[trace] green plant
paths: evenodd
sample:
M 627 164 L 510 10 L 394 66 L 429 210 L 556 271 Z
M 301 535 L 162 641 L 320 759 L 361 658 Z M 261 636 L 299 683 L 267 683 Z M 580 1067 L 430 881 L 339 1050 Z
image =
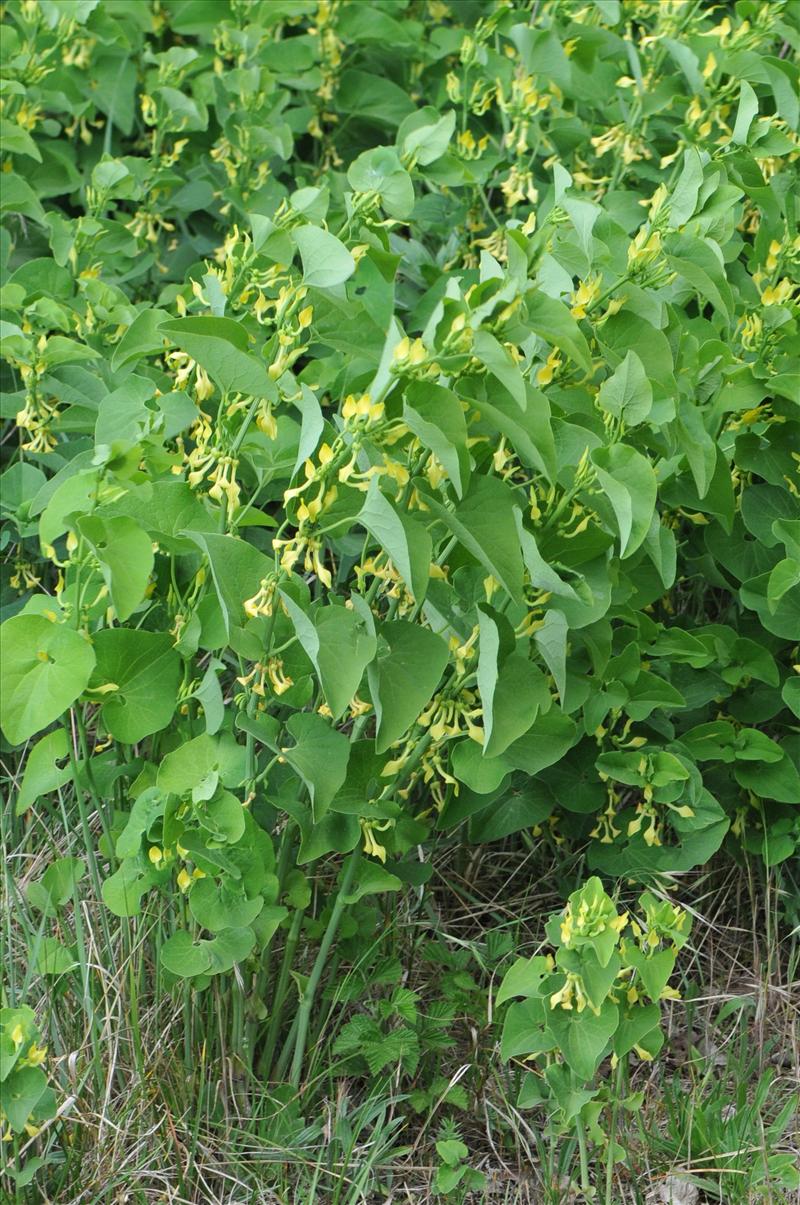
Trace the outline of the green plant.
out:
M 514 997 L 524 997 L 506 1010 L 500 1051 L 504 1059 L 536 1059 L 544 1065 L 542 1071 L 527 1071 L 520 1086 L 519 1106 L 546 1105 L 558 1130 L 575 1130 L 579 1144 L 582 1191 L 590 1192 L 587 1138 L 607 1146 L 606 1202 L 613 1202 L 613 1164 L 626 1153 L 615 1141 L 618 1109 L 636 1107 L 635 1098 L 626 1099 L 624 1069 L 631 1052 L 648 1061 L 657 1055 L 663 1041 L 660 1002 L 677 994 L 669 985 L 678 952 L 689 936 L 689 917 L 679 908 L 646 892 L 640 896 L 638 917 L 620 913 L 596 876 L 571 895 L 563 912 L 550 918 L 546 934 L 556 953 L 517 960 L 505 974 L 495 1000 L 497 1006 Z M 604 1092 L 594 1077 L 608 1056 L 617 1073 Z M 605 1106 L 610 1105 L 610 1127 L 605 1133 L 599 1120 Z
M 23 1006 L 18 1008 L 3 1008 L 0 1012 L 0 1082 L 3 1086 L 0 1118 L 3 1123 L 3 1141 L 25 1133 L 35 1137 L 39 1124 L 55 1116 L 56 1106 L 55 1098 L 42 1065 L 46 1060 L 46 1048 L 37 1044 L 42 1040 L 31 1008 Z
M 440 1162 L 434 1182 L 434 1192 L 450 1199 L 464 1200 L 466 1195 L 485 1187 L 485 1176 L 480 1172 L 469 1167 L 466 1161 L 469 1156 L 468 1147 L 459 1139 L 457 1128 L 450 1126 L 442 1128 L 442 1135 L 435 1145 Z
M 97 1085 L 103 1083 L 101 998 L 80 903 L 85 891 L 106 904 L 97 922 L 108 963 L 123 950 L 135 1066 L 144 1069 L 140 1000 L 170 996 L 182 1009 L 181 1058 L 189 1066 L 217 1009 L 220 1050 L 245 1080 L 311 1090 L 343 968 L 363 957 L 400 892 L 426 893 L 441 860 L 457 842 L 470 858 L 501 842 L 555 851 L 565 896 L 584 872 L 649 885 L 652 893 L 723 851 L 756 877 L 789 874 L 800 839 L 798 421 L 797 291 L 798 17 L 796 4 L 594 3 L 396 2 L 12 0 L 2 6 L 2 540 L 2 734 L 15 799 L 6 826 L 25 857 L 44 859 L 23 930 L 28 964 L 5 991 L 10 1007 L 39 1005 L 72 976 L 83 990 Z M 333 1049 L 411 1068 L 420 1031 L 402 994 L 345 1020 Z M 635 941 L 608 953 L 637 977 Z M 439 1086 L 415 1084 L 415 1103 L 434 1108 Z M 563 975 L 584 954 L 562 945 Z M 53 820 L 65 849 L 42 836 Z

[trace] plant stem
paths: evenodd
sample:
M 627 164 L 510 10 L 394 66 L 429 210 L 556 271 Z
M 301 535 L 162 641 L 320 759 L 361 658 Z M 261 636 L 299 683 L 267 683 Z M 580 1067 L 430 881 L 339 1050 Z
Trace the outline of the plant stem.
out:
M 579 1150 L 580 1166 L 581 1192 L 588 1198 L 593 1195 L 589 1178 L 587 1145 L 585 1127 L 582 1119 L 579 1114 L 576 1118 L 576 1130 Z
M 70 768 L 88 865 L 93 888 L 98 901 L 102 901 L 102 882 L 95 852 L 94 843 L 84 797 L 84 788 L 82 784 L 74 744 L 74 733 L 66 715 L 63 720 L 67 736 L 67 744 Z M 95 788 L 89 765 L 89 757 L 85 731 L 78 707 L 72 709 L 80 742 L 81 751 L 84 759 L 83 765 L 90 796 L 95 809 L 105 831 L 104 818 L 100 801 Z M 100 919 L 107 950 L 113 949 L 105 907 L 100 910 Z
M 275 1080 L 279 1082 L 282 1081 L 288 1065 L 291 1052 L 297 1032 L 298 1020 L 298 1014 L 296 1013 L 289 1031 L 288 1037 L 282 1049 L 275 1068 Z
M 305 910 L 299 906 L 294 913 L 287 938 L 275 993 L 265 1047 L 260 1059 L 260 1069 L 263 1075 L 268 1076 L 271 1069 L 282 1017 L 291 968 L 301 929 Z
M 311 1011 L 324 967 L 339 926 L 341 916 L 345 906 L 345 898 L 350 891 L 360 857 L 361 848 L 359 843 L 349 856 L 328 923 L 313 967 L 301 1000 L 297 1016 L 297 1031 L 295 1039 L 290 1079 L 294 1090 L 299 1089 Z
M 623 1090 L 624 1060 L 620 1059 L 617 1066 L 614 1078 L 611 1122 L 606 1157 L 605 1205 L 613 1205 L 612 1195 L 613 1191 L 614 1167 L 614 1151 L 616 1143 L 616 1136 L 620 1098 Z

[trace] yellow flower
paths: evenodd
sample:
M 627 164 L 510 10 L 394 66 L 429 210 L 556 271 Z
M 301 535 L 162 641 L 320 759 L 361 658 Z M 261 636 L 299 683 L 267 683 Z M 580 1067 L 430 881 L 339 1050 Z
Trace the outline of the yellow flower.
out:
M 761 293 L 761 301 L 763 305 L 780 305 L 787 301 L 791 300 L 794 292 L 794 286 L 788 278 L 784 278 L 775 285 L 769 287 Z
M 275 694 L 279 696 L 287 691 L 294 683 L 292 678 L 284 673 L 283 662 L 281 658 L 273 657 L 268 660 L 267 665 L 267 671 L 269 679 Z
M 262 580 L 255 595 L 244 601 L 243 605 L 245 612 L 251 619 L 259 615 L 272 616 L 272 603 L 276 587 L 276 582 L 274 578 L 267 577 Z
M 371 856 L 375 857 L 385 864 L 387 856 L 387 852 L 384 846 L 375 839 L 374 833 L 386 831 L 394 826 L 394 822 L 390 819 L 382 822 L 362 818 L 360 822 L 364 843 L 364 852 Z
M 561 366 L 562 362 L 560 352 L 555 348 L 550 354 L 545 364 L 537 371 L 537 383 L 540 385 L 546 385 L 551 383 L 556 373 Z
M 501 186 L 501 190 L 505 198 L 506 207 L 510 209 L 525 200 L 532 204 L 538 202 L 538 191 L 535 186 L 532 172 L 528 170 L 521 170 L 515 163 Z
M 661 255 L 662 249 L 661 233 L 657 230 L 649 231 L 642 227 L 629 245 L 627 256 L 629 269 L 640 269 L 651 264 Z
M 231 509 L 235 509 L 239 506 L 240 498 L 240 489 L 235 475 L 239 460 L 223 455 L 219 460 L 209 476 L 209 480 L 214 482 L 208 492 L 210 498 L 221 502 L 223 495 L 227 498 L 228 505 Z
M 585 281 L 581 281 L 577 290 L 572 293 L 571 315 L 578 320 L 586 316 L 587 311 L 600 296 L 600 277 L 590 277 Z
M 157 111 L 155 102 L 152 97 L 146 94 L 142 94 L 140 102 L 143 120 L 146 124 L 151 126 L 156 124 L 157 120 Z
M 346 397 L 342 407 L 342 415 L 348 427 L 369 426 L 380 421 L 384 415 L 384 405 L 381 401 L 373 403 L 369 393 L 364 393 L 358 396 L 351 394 Z

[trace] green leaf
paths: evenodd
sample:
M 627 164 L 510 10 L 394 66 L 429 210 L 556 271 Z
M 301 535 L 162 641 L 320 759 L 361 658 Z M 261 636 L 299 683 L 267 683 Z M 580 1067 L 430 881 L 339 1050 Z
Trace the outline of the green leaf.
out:
M 337 91 L 337 106 L 342 113 L 356 115 L 360 120 L 368 113 L 371 121 L 382 125 L 396 126 L 415 109 L 414 103 L 405 90 L 390 79 L 373 72 L 347 68 L 341 74 Z
M 736 118 L 731 139 L 733 143 L 743 145 L 747 143 L 750 129 L 754 118 L 758 115 L 759 109 L 758 97 L 753 89 L 746 79 L 742 79 L 740 83 L 740 95 Z
M 127 363 L 163 350 L 165 338 L 159 327 L 170 319 L 166 310 L 147 308 L 136 316 L 115 348 L 111 362 L 112 371 L 115 371 Z
M 525 411 L 527 404 L 526 384 L 518 365 L 507 349 L 500 344 L 496 338 L 484 329 L 479 329 L 475 334 L 473 340 L 473 353 L 488 370 L 505 388 L 521 410 Z
M 260 894 L 249 900 L 240 888 L 230 885 L 223 879 L 219 885 L 211 876 L 195 881 L 189 892 L 188 899 L 190 912 L 199 925 L 213 933 L 218 933 L 225 928 L 240 928 L 250 925 L 263 909 L 264 901 Z
M 226 633 L 230 636 L 232 628 L 242 626 L 247 620 L 244 608 L 245 602 L 257 593 L 261 582 L 275 573 L 274 561 L 251 544 L 234 536 L 187 531 L 183 533 L 206 553 L 222 612 Z
M 247 957 L 255 943 L 255 935 L 250 927 L 234 927 L 221 930 L 212 940 L 194 940 L 186 930 L 179 930 L 166 940 L 160 951 L 161 962 L 168 971 L 181 978 L 192 978 L 206 974 L 220 974 L 231 970 L 234 965 Z
M 547 958 L 541 954 L 526 958 L 518 958 L 505 974 L 495 997 L 495 1006 L 498 1007 L 509 999 L 518 996 L 529 998 L 540 997 L 542 980 L 550 973 L 550 965 Z
M 104 518 L 97 515 L 87 515 L 77 520 L 77 527 L 98 560 L 103 578 L 107 585 L 118 619 L 123 621 L 129 617 L 143 599 L 154 564 L 154 554 L 149 536 L 130 517 Z
M 771 572 L 767 584 L 767 605 L 771 613 L 775 614 L 782 598 L 800 583 L 800 561 L 793 558 L 785 558 L 776 565 Z
M 301 430 L 296 459 L 291 473 L 292 479 L 298 470 L 313 453 L 317 447 L 324 428 L 324 419 L 321 408 L 316 396 L 305 384 L 301 384 L 300 396 L 293 400 L 301 413 Z
M 540 714 L 529 731 L 510 745 L 503 755 L 509 765 L 530 775 L 538 774 L 542 770 L 560 760 L 575 742 L 577 729 L 574 721 L 554 706 L 545 714 Z
M 557 471 L 555 445 L 552 427 L 550 406 L 546 394 L 525 382 L 526 407 L 522 413 L 505 388 L 497 387 L 487 390 L 489 396 L 476 399 L 474 404 L 489 424 L 508 438 L 517 454 L 524 463 L 543 472 L 549 481 L 554 481 Z
M 181 661 L 168 634 L 121 628 L 112 628 L 99 632 L 95 638 L 96 664 L 94 678 L 101 686 L 113 684 L 117 690 L 101 695 L 103 721 L 110 735 L 122 742 L 132 744 L 166 727 L 173 715 L 178 702 L 178 689 L 181 677 Z
M 67 466 L 64 477 L 59 474 L 47 486 L 48 497 L 39 521 L 39 534 L 41 546 L 44 551 L 70 527 L 71 516 L 90 510 L 95 497 L 99 481 L 98 472 L 93 469 L 75 472 L 71 466 Z
M 581 368 L 586 372 L 591 371 L 591 357 L 588 344 L 577 323 L 563 303 L 549 296 L 540 290 L 530 290 L 526 296 L 527 318 L 532 330 L 552 345 L 560 349 Z
M 28 132 L 20 125 L 5 118 L 0 118 L 0 141 L 5 155 L 22 154 L 34 159 L 38 162 L 42 163 L 42 156 L 35 142 Z
M 347 178 L 351 187 L 360 193 L 377 193 L 383 208 L 392 217 L 403 219 L 410 215 L 414 206 L 414 190 L 411 178 L 402 165 L 394 147 L 378 146 L 364 152 L 355 159 L 348 169 Z
M 661 1039 L 660 1028 L 660 1006 L 654 1002 L 649 1004 L 623 1005 L 618 1028 L 614 1035 L 613 1044 L 614 1052 L 620 1059 L 654 1033 Z
M 403 420 L 424 446 L 433 453 L 445 469 L 459 498 L 463 496 L 469 480 L 470 472 L 466 423 L 462 406 L 455 394 L 442 386 L 425 381 L 412 381 L 406 386 L 403 411 Z
M 288 763 L 294 768 L 308 788 L 315 821 L 319 822 L 328 810 L 331 802 L 346 779 L 350 748 L 347 738 L 333 728 L 321 716 L 311 713 L 297 713 L 290 717 L 286 725 L 287 730 L 296 742 L 294 746 L 283 747 L 282 751 Z
M 401 880 L 378 863 L 371 861 L 361 863 L 356 883 L 351 890 L 343 898 L 346 905 L 353 905 L 367 895 L 398 891 L 404 886 Z
M 600 407 L 607 413 L 623 421 L 628 428 L 645 421 L 650 412 L 653 400 L 653 392 L 641 360 L 633 350 L 629 350 L 621 363 L 601 385 L 597 400 Z
M 101 891 L 104 904 L 117 917 L 132 917 L 140 914 L 142 897 L 148 892 L 155 882 L 155 877 L 151 871 L 140 867 L 135 860 L 128 860 L 123 862 L 116 872 L 103 881 Z
M 55 790 L 66 783 L 71 776 L 71 765 L 57 765 L 68 757 L 67 735 L 63 729 L 59 728 L 44 735 L 30 751 L 25 762 L 25 768 L 16 804 L 16 815 L 22 815 L 43 795 Z
M 27 890 L 27 897 L 32 906 L 48 916 L 54 915 L 58 909 L 74 898 L 77 885 L 85 875 L 86 868 L 82 859 L 74 857 L 62 857 L 54 860 L 47 868 L 41 878 L 29 884 Z
M 544 1002 L 536 997 L 519 1002 L 512 1003 L 506 1013 L 502 1031 L 500 1053 L 503 1060 L 519 1057 L 526 1057 L 552 1050 L 556 1044 L 554 1037 L 548 1034 L 545 1025 L 546 1014 Z
M 499 841 L 515 833 L 532 829 L 553 813 L 555 804 L 553 797 L 543 784 L 533 781 L 518 788 L 514 786 L 502 797 L 471 818 L 469 825 L 469 841 L 479 844 Z
M 225 929 L 218 933 L 212 941 L 208 943 L 208 951 L 210 959 L 210 974 L 222 974 L 231 970 L 235 964 L 244 960 L 251 952 L 255 944 L 255 934 L 251 928 L 247 927 Z
M 567 638 L 568 624 L 563 612 L 549 607 L 540 627 L 535 630 L 534 640 L 553 677 L 560 697 L 563 703 L 566 689 Z
M 193 941 L 187 930 L 178 930 L 163 943 L 160 952 L 160 958 L 164 967 L 174 975 L 184 978 L 194 977 L 209 971 L 211 967 L 210 943 L 206 941 Z
M 462 1160 L 468 1159 L 469 1153 L 468 1147 L 463 1142 L 456 1140 L 444 1140 L 436 1142 L 436 1151 L 440 1158 L 448 1165 L 454 1166 Z
M 167 802 L 165 793 L 156 787 L 148 787 L 137 796 L 126 823 L 116 841 L 115 852 L 118 858 L 122 859 L 135 857 L 140 853 L 142 841 L 155 821 L 163 817 Z
M 374 633 L 357 611 L 340 606 L 315 605 L 308 613 L 287 593 L 281 589 L 280 594 L 301 645 L 314 666 L 334 720 L 338 720 L 345 712 L 358 689 L 365 669 L 375 656 L 377 644 Z
M 0 724 L 11 744 L 19 744 L 55 721 L 79 696 L 87 686 L 95 661 L 94 650 L 86 638 L 76 631 L 37 615 L 17 615 L 0 625 Z
M 431 540 L 426 528 L 408 513 L 398 508 L 381 492 L 377 478 L 372 478 L 362 509 L 358 514 L 357 519 L 379 543 L 399 573 L 418 605 L 423 602 L 427 589 L 432 553 Z
M 783 700 L 797 718 L 800 718 L 800 677 L 793 677 L 785 682 L 782 689 L 782 696 Z
M 696 406 L 681 398 L 678 402 L 678 414 L 675 426 L 681 448 L 685 455 L 694 480 L 698 495 L 701 499 L 705 497 L 711 485 L 717 465 L 717 449 L 714 441 L 706 429 L 701 412 Z
M 193 739 L 183 743 L 163 757 L 159 766 L 157 781 L 160 790 L 180 796 L 187 794 L 200 784 L 219 766 L 219 755 L 217 742 L 205 733 Z
M 521 602 L 523 595 L 523 564 L 515 520 L 516 500 L 512 490 L 495 476 L 473 478 L 464 497 L 452 511 L 427 490 L 424 483 L 417 483 L 426 503 L 465 547 L 497 581 L 515 602 Z
M 769 763 L 759 762 L 750 766 L 737 761 L 735 772 L 735 777 L 741 786 L 753 792 L 756 797 L 762 799 L 770 799 L 789 804 L 797 804 L 800 799 L 800 773 L 787 752 L 780 761 Z
M 527 655 L 516 651 L 505 659 L 499 669 L 498 680 L 493 693 L 490 711 L 491 721 L 484 745 L 484 755 L 489 758 L 504 753 L 510 745 L 527 732 L 535 722 L 540 712 L 549 708 L 551 700 L 544 676 L 538 668 L 531 663 Z M 484 709 L 484 726 L 488 724 Z
M 242 803 L 234 793 L 216 787 L 216 774 L 210 779 L 207 788 L 202 785 L 193 791 L 193 812 L 201 827 L 217 848 L 225 844 L 234 846 L 245 833 L 246 821 Z M 213 795 L 206 801 L 206 793 L 210 794 L 213 789 Z
M 12 171 L 4 174 L 3 187 L 0 191 L 0 211 L 7 213 L 18 213 L 30 218 L 42 225 L 46 225 L 46 214 L 35 192 L 23 177 Z
M 126 516 L 134 521 L 167 551 L 186 553 L 194 550 L 193 541 L 180 533 L 213 532 L 216 525 L 197 495 L 186 482 L 159 480 L 128 490 L 123 497 L 104 506 L 103 513 L 108 516 Z
M 654 565 L 665 590 L 671 589 L 675 582 L 677 571 L 677 545 L 674 533 L 661 519 L 657 511 L 654 511 L 650 526 L 643 547 L 648 557 Z
M 535 589 L 545 591 L 551 594 L 578 602 L 578 596 L 572 586 L 561 578 L 554 568 L 544 560 L 540 552 L 534 535 L 523 524 L 521 512 L 515 511 L 515 518 L 523 559 L 531 580 L 531 584 Z
M 22 1134 L 34 1111 L 47 1091 L 47 1079 L 41 1068 L 31 1066 L 17 1067 L 14 1073 L 5 1084 L 3 1094 L 3 1109 L 9 1125 L 15 1134 Z
M 669 208 L 670 224 L 674 229 L 684 225 L 694 214 L 701 185 L 703 181 L 703 166 L 697 147 L 690 146 L 685 149 L 683 155 L 683 168 L 671 195 Z
M 429 701 L 437 686 L 448 660 L 448 650 L 444 641 L 425 628 L 407 621 L 393 621 L 380 624 L 377 658 L 368 667 L 369 685 L 377 720 L 376 751 L 381 754 L 406 733 Z
M 486 757 L 481 747 L 474 740 L 468 739 L 454 744 L 451 756 L 451 768 L 455 777 L 472 791 L 480 795 L 494 793 L 510 772 L 510 766 L 500 757 Z
M 193 692 L 192 697 L 199 702 L 203 710 L 207 734 L 214 735 L 219 731 L 223 724 L 225 717 L 225 707 L 223 695 L 218 676 L 220 670 L 224 668 L 224 662 L 216 658 L 212 658 L 208 665 L 202 680 Z
M 224 393 L 237 392 L 255 397 L 277 400 L 277 387 L 268 375 L 266 365 L 249 351 L 249 339 L 244 326 L 232 319 L 212 316 L 198 316 L 183 318 L 162 323 L 159 330 L 201 366 Z
M 403 155 L 411 156 L 418 166 L 425 166 L 440 158 L 446 151 L 455 128 L 456 113 L 452 110 L 441 116 L 429 105 L 406 118 L 401 124 L 397 133 L 397 144 Z
M 620 556 L 624 559 L 636 551 L 647 537 L 654 511 L 657 493 L 657 483 L 654 471 L 644 456 L 628 445 L 616 444 L 609 447 L 597 448 L 590 454 L 599 482 L 613 509 L 620 540 Z
M 296 228 L 291 234 L 300 253 L 303 267 L 303 283 L 311 287 L 326 289 L 340 285 L 354 273 L 356 265 L 351 253 L 338 238 L 324 230 L 310 224 Z
M 732 291 L 726 279 L 724 265 L 720 254 L 714 251 L 707 241 L 684 233 L 669 235 L 667 242 L 669 253 L 666 258 L 669 265 L 703 300 L 711 304 L 725 321 L 729 322 L 734 306 Z
M 479 633 L 480 633 L 477 683 L 482 702 L 485 742 L 491 739 L 494 723 L 493 703 L 500 673 L 500 665 L 514 651 L 516 644 L 515 634 L 508 620 L 486 604 L 479 604 L 478 609 Z
M 568 1065 L 582 1081 L 588 1082 L 593 1078 L 608 1044 L 618 1025 L 619 1013 L 617 1006 L 605 1000 L 597 1016 L 588 1008 L 580 1013 L 558 1007 L 547 1011 L 547 1026 Z
M 55 938 L 45 935 L 40 938 L 36 949 L 35 959 L 37 972 L 42 975 L 57 976 L 67 973 L 78 965 L 73 952 Z
M 590 1103 L 597 1095 L 596 1091 L 581 1089 L 575 1082 L 574 1076 L 567 1068 L 560 1064 L 554 1063 L 545 1068 L 544 1075 L 553 1097 L 566 1122 L 570 1122 L 579 1115 L 584 1106 Z

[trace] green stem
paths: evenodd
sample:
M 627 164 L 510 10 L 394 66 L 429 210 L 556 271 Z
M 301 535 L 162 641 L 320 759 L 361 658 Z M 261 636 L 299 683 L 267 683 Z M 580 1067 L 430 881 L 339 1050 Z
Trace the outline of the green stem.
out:
M 620 1100 L 624 1089 L 623 1081 L 625 1063 L 621 1058 L 616 1069 L 614 1079 L 611 1123 L 606 1158 L 605 1205 L 613 1205 L 614 1153 Z
M 272 1066 L 273 1058 L 282 1019 L 291 969 L 302 926 L 305 910 L 300 906 L 294 913 L 285 946 L 273 1003 L 272 1011 L 264 1050 L 259 1061 L 261 1074 L 268 1076 Z
M 73 733 L 68 719 L 69 711 L 62 721 L 66 731 L 69 762 L 79 815 L 82 835 L 93 888 L 98 902 L 102 900 L 102 882 L 95 854 L 94 843 L 84 797 L 84 788 L 81 782 L 73 741 Z M 71 709 L 75 716 L 81 749 L 84 760 L 84 770 L 91 799 L 102 823 L 104 818 L 91 776 L 85 731 L 78 707 Z M 112 942 L 105 908 L 100 909 L 100 919 L 107 950 L 112 950 Z
M 310 976 L 303 994 L 297 1016 L 297 1031 L 295 1039 L 290 1080 L 295 1090 L 299 1088 L 301 1077 L 310 1017 L 319 983 L 332 945 L 336 935 L 345 905 L 345 898 L 350 891 L 362 850 L 359 843 L 349 856 L 328 923 Z
M 579 1114 L 576 1118 L 576 1130 L 579 1150 L 580 1166 L 581 1190 L 585 1197 L 592 1197 L 592 1191 L 589 1176 L 588 1154 L 585 1127 L 582 1119 Z
M 287 1068 L 297 1032 L 298 1024 L 298 1014 L 296 1013 L 289 1031 L 288 1037 L 282 1048 L 281 1053 L 276 1064 L 274 1079 L 278 1082 L 282 1082 Z

